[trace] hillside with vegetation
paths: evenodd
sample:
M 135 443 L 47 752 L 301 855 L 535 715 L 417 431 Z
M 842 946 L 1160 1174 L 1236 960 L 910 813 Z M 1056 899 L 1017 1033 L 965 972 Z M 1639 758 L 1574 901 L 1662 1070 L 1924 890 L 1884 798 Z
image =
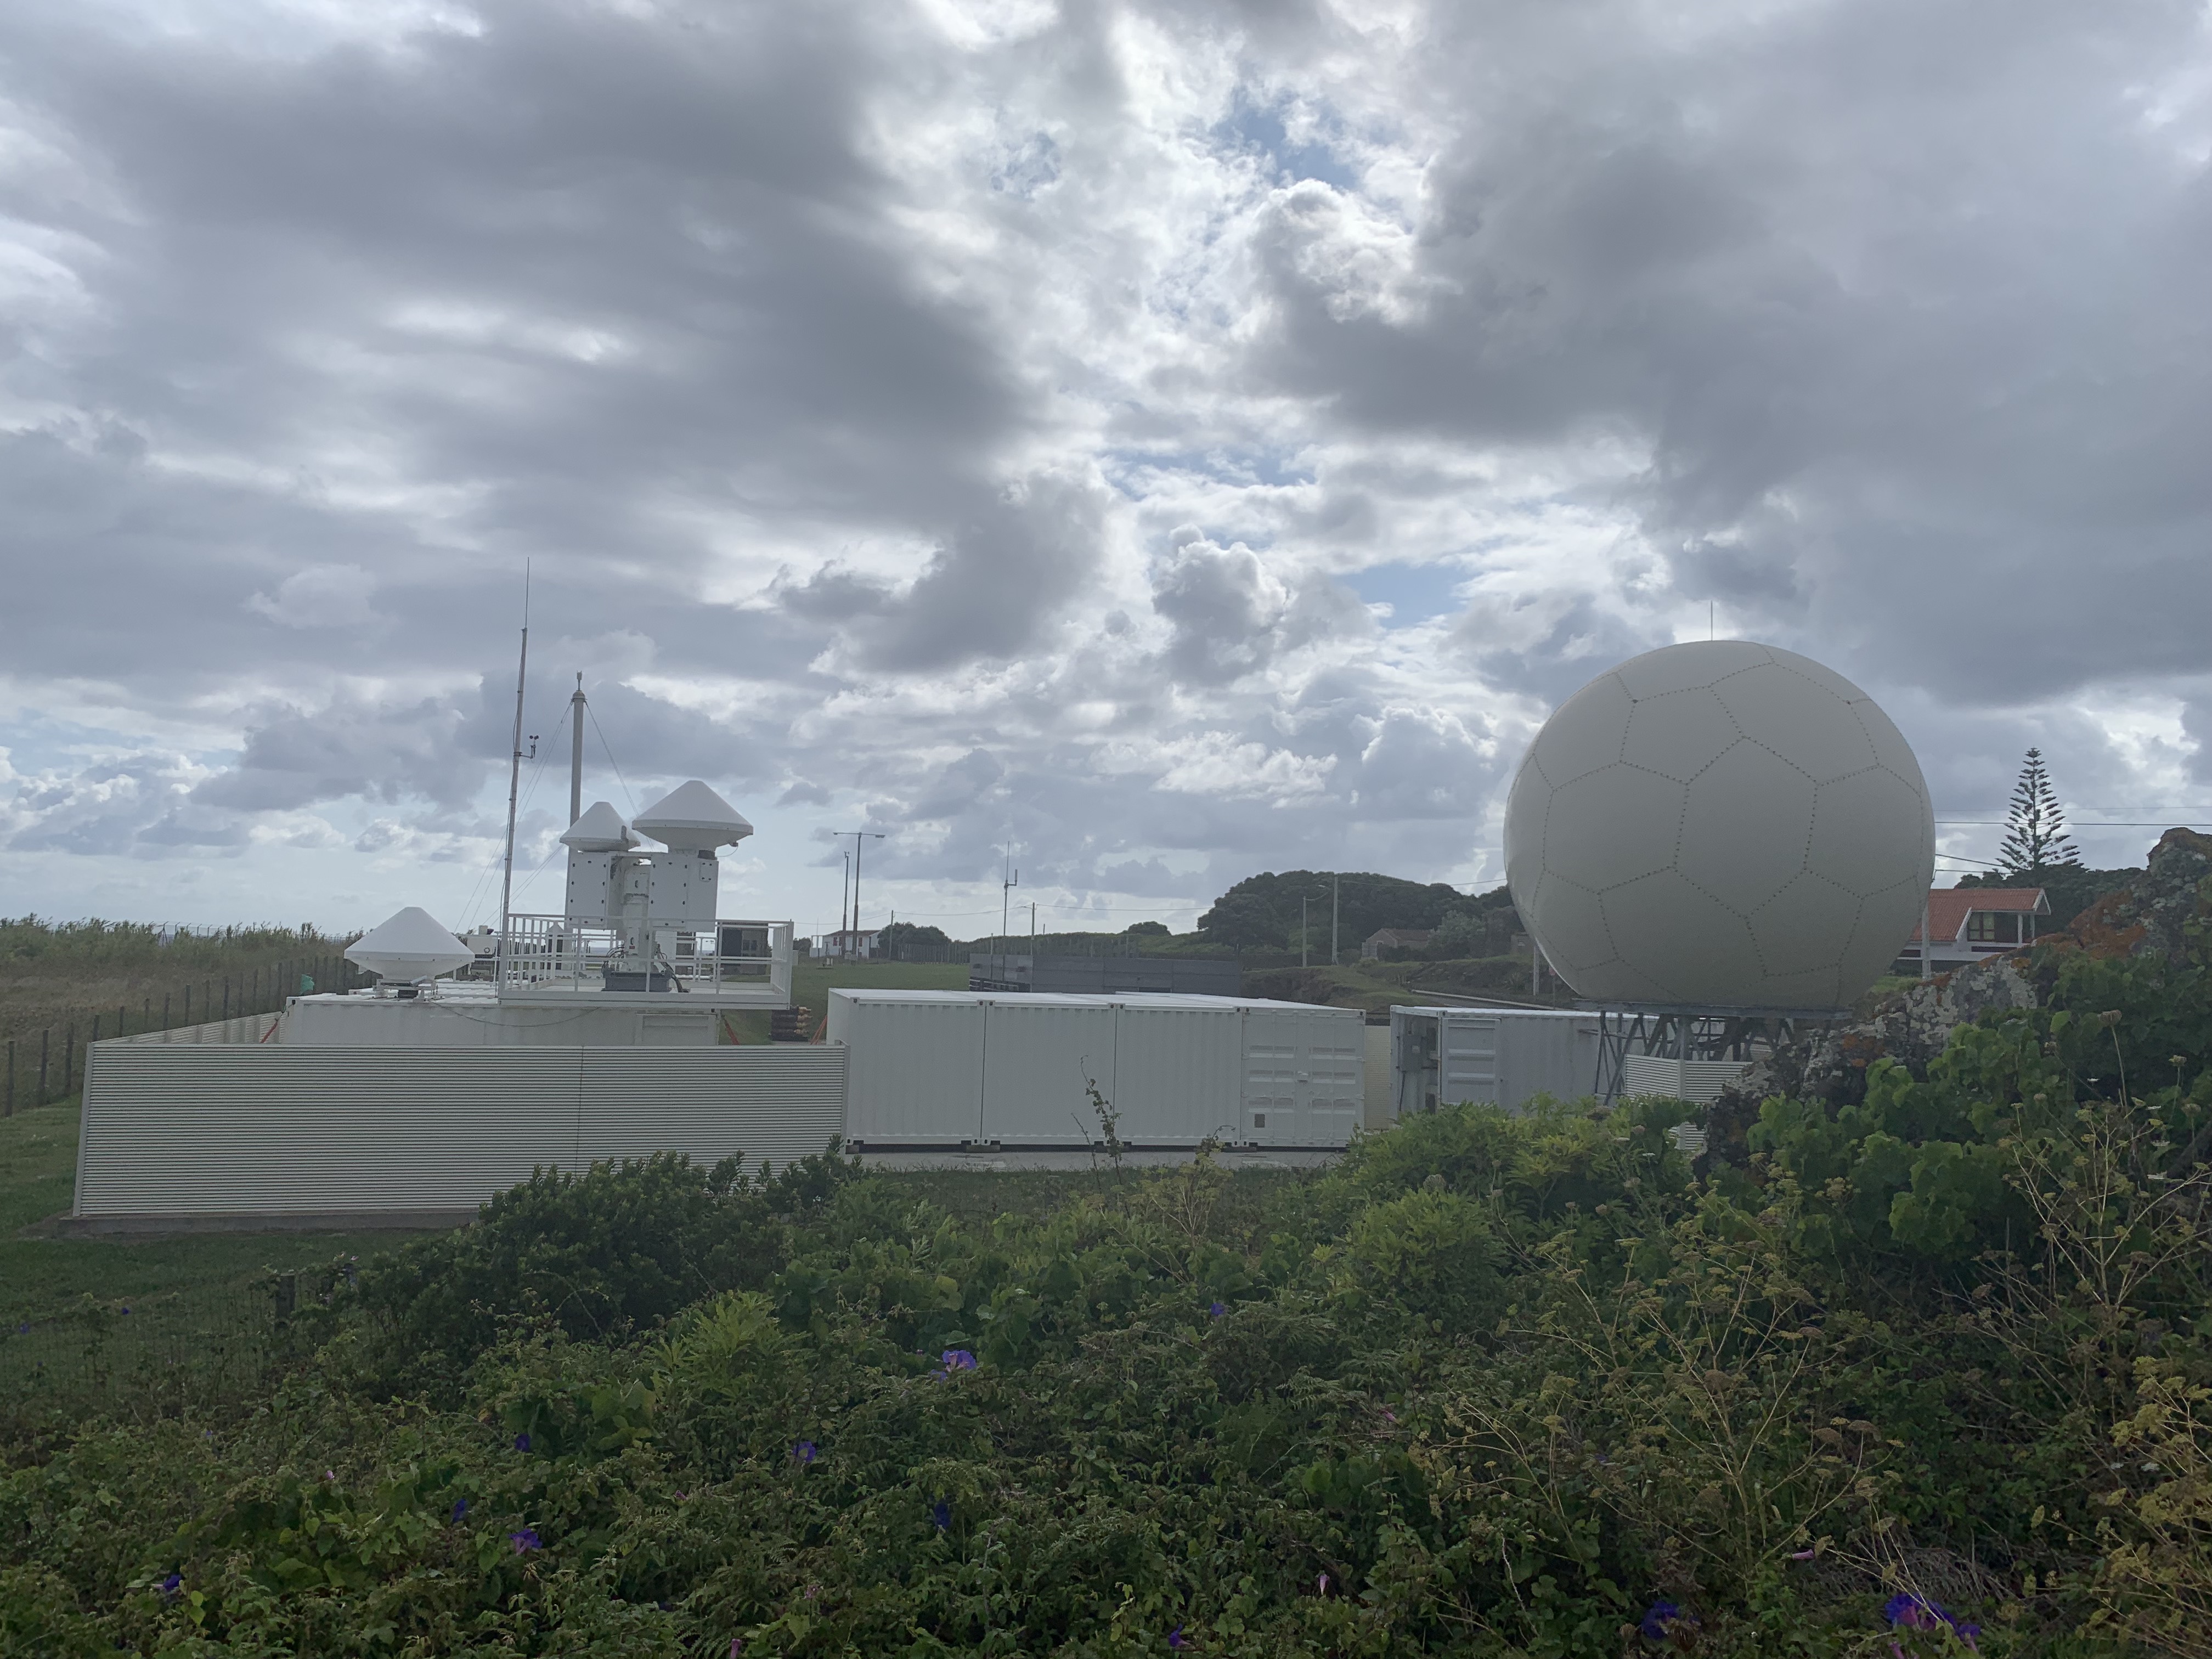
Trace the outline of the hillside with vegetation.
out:
M 1550 1104 L 1517 1119 L 1462 1105 L 1367 1138 L 1331 1170 L 1228 1175 L 1216 1164 L 1053 1177 L 863 1174 L 831 1157 L 769 1173 L 673 1160 L 540 1178 L 496 1200 L 477 1225 L 294 1279 L 251 1387 L 187 1386 L 156 1368 L 100 1405 L 16 1389 L 0 1487 L 0 1627 L 6 1650 L 48 1654 L 1134 1654 L 2033 1656 L 2212 1653 L 2212 843 L 2176 833 L 2136 887 L 2102 902 L 2073 937 L 1985 972 L 1976 1001 L 1919 990 L 1756 1105 L 1741 1136 L 1692 1161 L 1672 1131 L 1695 1110 L 1670 1100 Z

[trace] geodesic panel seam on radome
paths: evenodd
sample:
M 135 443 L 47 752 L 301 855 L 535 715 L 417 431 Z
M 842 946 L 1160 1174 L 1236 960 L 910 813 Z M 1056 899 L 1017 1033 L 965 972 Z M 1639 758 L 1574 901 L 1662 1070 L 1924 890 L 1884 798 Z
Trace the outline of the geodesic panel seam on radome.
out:
M 1526 925 L 1569 982 L 1585 997 L 1760 1006 L 1831 1006 L 1854 995 L 1884 969 L 1909 933 L 1933 869 L 1932 811 L 1911 748 L 1870 698 L 1832 671 L 1790 653 L 1745 641 L 1705 641 L 1666 647 L 1610 670 L 1566 701 L 1539 734 L 1514 781 L 1505 811 L 1507 878 Z

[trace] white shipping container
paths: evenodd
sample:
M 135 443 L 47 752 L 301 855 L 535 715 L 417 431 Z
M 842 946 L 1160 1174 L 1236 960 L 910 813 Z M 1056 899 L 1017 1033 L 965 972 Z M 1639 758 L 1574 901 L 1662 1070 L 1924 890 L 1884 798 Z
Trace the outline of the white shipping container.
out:
M 1133 1148 L 1188 1148 L 1210 1136 L 1232 1146 L 1340 1148 L 1361 1118 L 1364 1026 L 1360 1012 L 1259 1000 L 1164 994 L 1065 994 L 835 989 L 830 995 L 827 1040 L 848 1050 L 847 1138 L 865 1150 L 994 1146 L 1006 1149 L 1081 1148 L 1103 1138 L 1092 1086 L 1117 1115 L 1117 1136 Z
M 1395 1101 L 1399 1115 L 1468 1102 L 1487 1102 L 1514 1111 L 1540 1092 L 1561 1100 L 1576 1100 L 1596 1092 L 1601 1024 L 1595 1012 L 1471 1007 L 1398 1007 L 1392 1010 L 1391 1050 Z

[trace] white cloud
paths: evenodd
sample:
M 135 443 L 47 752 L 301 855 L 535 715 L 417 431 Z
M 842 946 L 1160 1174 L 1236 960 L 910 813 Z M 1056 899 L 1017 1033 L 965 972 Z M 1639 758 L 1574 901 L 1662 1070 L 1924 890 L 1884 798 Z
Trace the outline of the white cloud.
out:
M 818 830 L 886 828 L 871 891 L 908 914 L 996 918 L 996 848 L 1012 835 L 1047 915 L 1199 902 L 1259 867 L 1357 866 L 1490 880 L 1499 789 L 1543 711 L 1613 659 L 1718 623 L 1831 660 L 1899 716 L 1942 796 L 1987 793 L 2039 739 L 2066 787 L 2138 817 L 2211 816 L 2200 587 L 2212 374 L 2200 350 L 2207 34 L 2186 11 L 2029 5 L 1996 42 L 1971 8 L 1899 10 L 1833 0 L 1567 9 L 928 0 L 897 5 L 208 4 L 7 10 L 0 270 L 15 347 L 0 370 L 9 775 L 0 908 L 83 908 L 163 869 L 209 904 L 368 921 L 404 902 L 471 914 L 499 839 L 523 561 L 533 565 L 529 844 L 560 827 L 570 675 L 588 676 L 590 791 L 622 802 L 696 772 L 759 823 L 746 901 L 817 926 L 835 913 L 840 865 Z
M 284 577 L 273 596 L 257 592 L 246 601 L 249 610 L 290 629 L 357 628 L 376 618 L 370 600 L 377 586 L 374 576 L 360 567 L 349 564 L 312 567 Z

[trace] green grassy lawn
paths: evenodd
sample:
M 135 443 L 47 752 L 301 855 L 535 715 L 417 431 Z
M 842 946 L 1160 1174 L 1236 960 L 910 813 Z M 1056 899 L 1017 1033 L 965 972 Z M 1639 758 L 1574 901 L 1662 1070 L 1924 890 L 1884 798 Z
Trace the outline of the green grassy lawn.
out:
M 794 1001 L 812 1010 L 819 1017 L 826 1013 L 828 991 L 834 988 L 967 989 L 969 969 L 964 962 L 945 963 L 800 963 L 794 967 L 793 988 Z
M 77 1103 L 70 1101 L 0 1121 L 0 1325 L 9 1330 L 79 1308 L 88 1297 L 98 1303 L 147 1307 L 240 1291 L 266 1269 L 286 1270 L 324 1264 L 337 1255 L 390 1247 L 413 1235 L 393 1232 L 298 1232 L 84 1238 L 24 1237 L 26 1226 L 67 1211 L 72 1203 L 78 1120 Z

